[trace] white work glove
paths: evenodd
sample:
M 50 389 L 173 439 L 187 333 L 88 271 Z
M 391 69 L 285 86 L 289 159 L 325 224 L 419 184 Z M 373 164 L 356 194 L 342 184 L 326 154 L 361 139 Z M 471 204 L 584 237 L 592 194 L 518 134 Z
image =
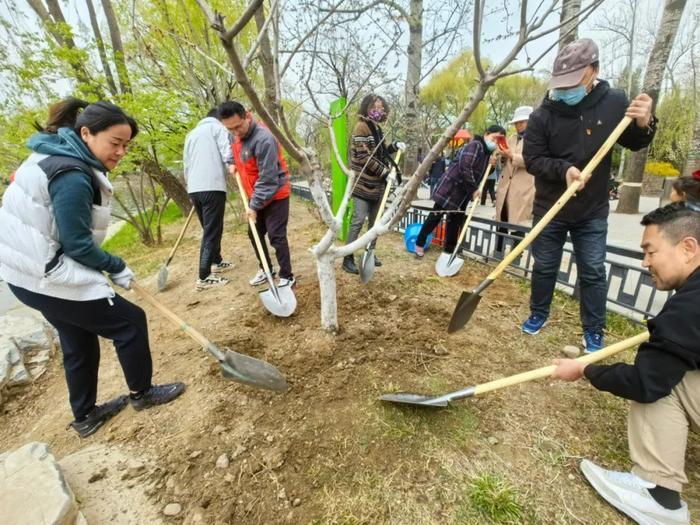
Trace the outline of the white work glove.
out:
M 395 141 L 397 142 L 394 142 L 394 145 L 398 150 L 405 151 L 407 146 L 406 144 L 407 143 Z
M 134 273 L 128 266 L 124 266 L 126 267 L 121 272 L 110 274 L 110 277 L 113 283 L 127 290 L 131 289 L 130 288 L 131 282 L 135 277 Z

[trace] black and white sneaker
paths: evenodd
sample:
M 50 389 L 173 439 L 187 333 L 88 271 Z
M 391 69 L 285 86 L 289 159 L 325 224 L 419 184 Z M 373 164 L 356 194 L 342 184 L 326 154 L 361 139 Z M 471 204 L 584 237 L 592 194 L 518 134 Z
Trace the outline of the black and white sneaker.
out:
M 96 405 L 88 414 L 85 418 L 79 421 L 74 421 L 69 424 L 82 438 L 86 438 L 96 432 L 106 421 L 119 412 L 126 406 L 128 397 L 126 395 L 122 395 L 101 405 Z
M 219 264 L 212 264 L 210 268 L 211 274 L 216 274 L 225 272 L 233 269 L 234 265 L 232 262 L 222 260 Z
M 279 287 L 283 287 L 288 286 L 292 288 L 296 288 L 296 281 L 294 277 L 289 277 L 291 278 L 280 278 L 277 285 Z
M 266 275 L 264 269 L 259 269 L 257 273 L 250 279 L 249 284 L 252 286 L 258 286 L 266 283 L 267 281 Z M 273 280 L 276 275 L 275 271 L 271 269 L 271 275 Z
M 170 402 L 182 394 L 185 389 L 185 384 L 180 382 L 176 382 L 162 385 L 153 385 L 144 391 L 129 395 L 129 401 L 131 405 L 135 410 L 139 411 L 153 406 L 165 404 Z
M 195 285 L 195 290 L 200 291 L 210 288 L 227 284 L 230 281 L 224 277 L 214 276 L 213 274 L 204 279 L 197 279 Z

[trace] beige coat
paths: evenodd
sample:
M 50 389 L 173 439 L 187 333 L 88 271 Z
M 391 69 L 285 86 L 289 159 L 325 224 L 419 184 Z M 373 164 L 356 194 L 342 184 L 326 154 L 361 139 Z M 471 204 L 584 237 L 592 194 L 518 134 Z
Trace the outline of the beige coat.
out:
M 529 225 L 532 217 L 533 204 L 535 193 L 534 177 L 526 171 L 522 154 L 523 146 L 523 140 L 518 138 L 517 134 L 508 139 L 509 148 L 513 153 L 513 160 L 503 157 L 505 163 L 497 189 L 496 204 L 496 220 L 522 225 Z M 500 218 L 505 202 L 507 206 L 507 217 Z

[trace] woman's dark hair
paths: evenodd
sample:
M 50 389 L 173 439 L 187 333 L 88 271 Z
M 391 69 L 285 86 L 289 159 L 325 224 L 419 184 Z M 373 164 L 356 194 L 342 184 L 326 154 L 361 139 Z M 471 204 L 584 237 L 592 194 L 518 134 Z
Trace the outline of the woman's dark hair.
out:
M 673 182 L 672 186 L 680 195 L 684 195 L 688 200 L 700 201 L 700 181 L 692 176 L 681 176 Z
M 228 101 L 221 104 L 218 109 L 218 119 L 226 119 L 236 115 L 243 119 L 246 117 L 246 110 L 244 106 L 238 102 L 234 101 Z
M 497 124 L 494 124 L 490 126 L 485 130 L 485 134 L 488 133 L 488 134 L 495 133 L 500 133 L 504 135 L 506 134 L 506 130 L 501 126 Z
M 382 97 L 378 95 L 374 94 L 367 94 L 362 100 L 360 104 L 359 111 L 359 115 L 364 117 L 368 117 L 369 110 L 374 104 L 378 100 L 382 102 L 386 114 L 389 114 L 390 108 L 388 102 Z
M 49 107 L 48 121 L 44 127 L 35 121 L 34 126 L 39 132 L 56 133 L 60 127 L 71 127 L 79 134 L 81 127 L 86 127 L 93 134 L 103 131 L 115 125 L 126 124 L 130 126 L 132 140 L 138 133 L 138 126 L 135 120 L 129 116 L 119 107 L 107 101 L 100 101 L 91 104 L 83 100 L 73 97 L 69 97 Z

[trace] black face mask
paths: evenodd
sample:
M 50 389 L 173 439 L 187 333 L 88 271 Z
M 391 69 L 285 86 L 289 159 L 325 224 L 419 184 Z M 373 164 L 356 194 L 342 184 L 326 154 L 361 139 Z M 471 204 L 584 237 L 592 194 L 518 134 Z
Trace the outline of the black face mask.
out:
M 517 135 L 521 140 L 524 137 L 525 133 L 526 130 L 522 130 L 524 131 L 519 131 L 518 130 Z

